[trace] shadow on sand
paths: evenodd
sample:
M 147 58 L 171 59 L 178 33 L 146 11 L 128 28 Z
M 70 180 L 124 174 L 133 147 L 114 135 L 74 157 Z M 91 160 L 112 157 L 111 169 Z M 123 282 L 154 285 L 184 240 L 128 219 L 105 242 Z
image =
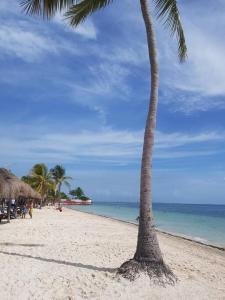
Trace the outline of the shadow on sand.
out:
M 7 220 L 6 220 L 5 219 L 0 222 L 0 227 L 1 225 L 10 224 Z
M 8 242 L 3 242 L 5 243 L 0 243 L 0 246 L 15 246 L 30 247 L 44 247 L 44 244 L 22 244 L 22 243 L 20 244 Z
M 55 263 L 57 264 L 69 266 L 86 269 L 95 271 L 106 272 L 115 273 L 117 270 L 117 268 L 110 268 L 98 267 L 90 265 L 86 265 L 81 263 L 75 263 L 71 262 L 63 261 L 52 259 L 45 258 L 32 256 L 30 255 L 16 253 L 3 251 L 0 251 L 1 254 L 28 258 L 45 262 Z

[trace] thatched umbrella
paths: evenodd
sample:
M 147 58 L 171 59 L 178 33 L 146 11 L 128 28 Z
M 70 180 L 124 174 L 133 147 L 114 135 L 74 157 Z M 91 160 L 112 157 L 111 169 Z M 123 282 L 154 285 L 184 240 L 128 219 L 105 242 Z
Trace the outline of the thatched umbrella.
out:
M 29 185 L 22 181 L 9 171 L 3 168 L 0 168 L 0 198 L 4 198 L 8 200 L 9 200 L 8 213 L 9 214 L 10 205 L 11 203 L 11 199 L 17 199 L 20 197 L 28 198 L 39 199 L 41 198 L 40 194 L 33 190 Z
M 31 187 L 23 182 L 19 179 L 12 173 L 4 168 L 0 168 L 0 197 L 3 198 L 9 199 L 18 198 L 19 196 L 23 196 L 27 198 L 31 196 L 33 191 Z

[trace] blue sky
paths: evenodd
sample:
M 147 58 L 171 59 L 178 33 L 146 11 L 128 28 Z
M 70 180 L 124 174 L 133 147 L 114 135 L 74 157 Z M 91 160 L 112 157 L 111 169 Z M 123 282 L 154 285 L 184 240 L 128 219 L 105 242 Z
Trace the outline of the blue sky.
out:
M 50 22 L 44 22 L 40 19 L 23 15 L 16 0 L 0 0 L 0 91 L 0 165 L 9 168 L 19 176 L 27 173 L 34 163 L 45 162 L 49 168 L 59 163 L 66 167 L 67 173 L 74 177 L 73 186 L 80 186 L 96 200 L 137 201 L 139 197 L 139 170 L 144 126 L 148 102 L 149 84 L 149 69 L 144 27 L 138 3 L 130 0 L 116 1 L 106 9 L 96 14 L 75 30 L 70 28 L 59 14 Z M 153 166 L 154 172 L 154 201 L 163 202 L 212 203 L 225 204 L 225 194 L 225 51 L 225 2 L 221 0 L 195 1 L 180 0 L 179 4 L 187 40 L 188 52 L 188 61 L 182 65 L 177 61 L 176 40 L 171 38 L 167 30 L 155 20 L 160 67 L 160 84 L 158 117 Z

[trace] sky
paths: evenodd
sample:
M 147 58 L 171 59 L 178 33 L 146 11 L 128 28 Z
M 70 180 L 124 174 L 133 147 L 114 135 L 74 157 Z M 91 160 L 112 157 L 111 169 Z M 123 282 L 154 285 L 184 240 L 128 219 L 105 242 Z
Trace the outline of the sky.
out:
M 81 186 L 87 194 L 97 201 L 139 201 L 140 164 L 144 129 L 149 97 L 149 67 L 145 31 L 138 1 L 124 0 L 116 0 L 108 7 L 93 15 L 76 29 L 70 28 L 62 15 L 58 14 L 50 21 L 44 21 L 39 17 L 27 16 L 22 13 L 18 0 L 0 0 L 0 166 L 11 169 L 18 176 L 26 175 L 35 163 L 45 163 L 50 168 L 57 164 L 63 165 L 66 169 L 67 174 L 73 177 L 72 187 Z M 171 37 L 169 32 L 155 16 L 153 1 L 149 1 L 156 31 L 160 74 L 159 102 L 153 165 L 153 201 L 158 202 L 225 204 L 225 47 L 225 1 L 221 0 L 193 1 L 179 0 L 179 5 L 188 48 L 188 59 L 181 65 L 178 60 L 176 39 Z

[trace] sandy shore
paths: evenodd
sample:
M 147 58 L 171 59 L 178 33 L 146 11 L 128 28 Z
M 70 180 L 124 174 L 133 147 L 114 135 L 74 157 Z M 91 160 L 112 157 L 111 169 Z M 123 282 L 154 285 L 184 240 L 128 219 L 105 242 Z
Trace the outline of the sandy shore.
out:
M 160 233 L 158 234 L 161 247 L 166 261 L 180 280 L 176 285 L 165 288 L 151 285 L 147 277 L 143 276 L 131 283 L 123 278 L 119 278 L 115 275 L 115 271 L 118 266 L 133 255 L 136 243 L 137 227 L 133 225 L 92 215 L 66 209 L 61 213 L 51 208 L 47 208 L 40 210 L 34 210 L 34 219 L 14 220 L 9 224 L 0 225 L 0 270 L 1 274 L 0 287 L 0 300 L 17 299 L 101 299 L 105 300 L 130 299 L 199 299 L 225 299 L 225 252 L 179 238 Z

